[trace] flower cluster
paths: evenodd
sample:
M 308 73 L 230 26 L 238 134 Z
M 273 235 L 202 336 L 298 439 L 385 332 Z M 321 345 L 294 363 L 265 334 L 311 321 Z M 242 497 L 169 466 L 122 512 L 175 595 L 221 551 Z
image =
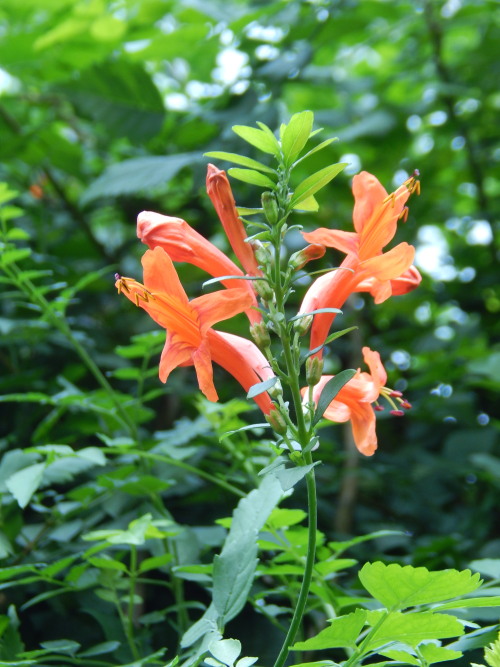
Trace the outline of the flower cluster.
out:
M 138 216 L 137 235 L 148 248 L 143 257 L 144 284 L 129 278 L 117 276 L 116 285 L 119 291 L 148 313 L 168 333 L 158 369 L 160 378 L 165 383 L 173 368 L 194 364 L 200 389 L 209 400 L 214 401 L 218 398 L 214 384 L 212 362 L 216 363 L 233 375 L 246 391 L 257 384 L 281 377 L 270 350 L 269 330 L 277 332 L 272 320 L 264 316 L 272 310 L 273 293 L 265 279 L 266 262 L 272 260 L 264 245 L 249 240 L 237 210 L 229 182 L 225 172 L 209 164 L 207 176 L 207 191 L 241 268 L 182 219 L 145 211 Z M 377 304 L 394 295 L 403 294 L 417 287 L 422 277 L 413 265 L 414 247 L 402 242 L 386 252 L 382 251 L 395 236 L 398 220 L 407 216 L 406 201 L 418 187 L 417 176 L 412 176 L 392 194 L 388 194 L 376 178 L 365 171 L 353 178 L 354 210 L 353 217 L 354 233 L 323 228 L 302 234 L 309 245 L 289 260 L 289 270 L 296 271 L 309 261 L 322 256 L 327 248 L 334 248 L 347 255 L 340 266 L 325 273 L 311 284 L 301 303 L 297 323 L 303 323 L 302 335 L 310 323 L 310 360 L 316 359 L 317 377 L 302 391 L 304 412 L 312 412 L 331 376 L 321 375 L 323 347 L 336 314 L 351 293 L 363 291 L 371 293 Z M 335 422 L 351 421 L 355 444 L 364 455 L 372 455 L 377 445 L 374 407 L 379 410 L 378 398 L 398 395 L 385 387 L 387 377 L 378 353 L 365 347 L 362 352 L 370 373 L 358 370 L 327 407 L 323 416 Z M 202 269 L 215 278 L 226 288 L 189 300 L 176 272 L 173 262 L 187 262 Z M 254 399 L 272 425 L 288 428 L 283 399 L 264 390 L 254 395 Z M 215 330 L 214 325 L 239 313 L 246 313 L 257 345 L 249 339 Z M 404 408 L 410 404 L 396 396 Z

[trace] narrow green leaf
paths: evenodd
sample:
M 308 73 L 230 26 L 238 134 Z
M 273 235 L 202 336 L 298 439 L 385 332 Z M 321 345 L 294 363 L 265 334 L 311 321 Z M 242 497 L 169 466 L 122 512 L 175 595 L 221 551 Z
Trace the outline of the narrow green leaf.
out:
M 110 640 L 96 645 L 88 649 L 83 652 L 78 652 L 78 658 L 87 657 L 91 657 L 105 654 L 110 653 L 116 650 L 120 645 L 120 641 Z
M 386 566 L 383 562 L 365 563 L 359 574 L 361 582 L 371 595 L 389 609 L 404 609 L 408 607 L 439 602 L 465 595 L 477 589 L 481 582 L 479 574 L 472 575 L 469 569 L 461 572 L 453 569 L 431 572 L 424 567 L 415 568 L 411 566 L 404 566 L 394 563 Z
M 272 168 L 265 165 L 258 161 L 248 157 L 234 153 L 219 151 L 214 151 L 203 154 L 206 157 L 220 159 L 224 160 L 252 169 L 269 173 L 274 175 L 276 172 Z
M 282 138 L 282 150 L 286 167 L 290 166 L 299 155 L 307 142 L 311 132 L 314 119 L 314 114 L 310 111 L 303 111 L 292 116 L 283 133 Z
M 103 557 L 94 557 L 88 559 L 91 565 L 100 569 L 108 569 L 115 570 L 123 572 L 127 572 L 127 568 L 124 563 L 109 558 Z
M 325 148 L 332 143 L 339 139 L 334 137 L 335 138 L 330 138 L 322 142 L 313 148 L 298 160 L 294 163 L 297 164 L 301 162 L 307 158 L 311 155 Z M 313 136 L 314 132 L 313 134 L 310 136 Z
M 338 163 L 324 168 L 313 174 L 304 180 L 296 189 L 290 201 L 290 206 L 293 208 L 299 203 L 307 199 L 313 195 L 326 185 L 346 167 L 348 163 Z
M 269 177 L 255 170 L 238 168 L 231 168 L 227 171 L 229 175 L 243 182 L 267 188 L 275 189 L 276 185 Z
M 495 607 L 500 606 L 500 596 L 484 596 L 486 597 L 464 598 L 438 605 L 432 609 L 438 611 L 450 609 L 464 609 L 482 607 Z
M 206 287 L 206 286 L 227 280 L 261 280 L 261 278 L 253 276 L 239 275 L 226 275 L 224 276 L 220 276 L 210 279 L 206 281 L 202 284 L 202 288 Z
M 347 369 L 342 371 L 329 380 L 324 387 L 317 404 L 317 408 L 312 421 L 313 425 L 317 424 L 332 401 L 346 383 L 353 378 L 356 372 L 354 369 Z
M 30 248 L 13 248 L 2 251 L 0 255 L 0 265 L 4 266 L 4 267 L 16 262 L 16 263 L 30 256 L 32 252 Z
M 390 659 L 404 664 L 413 665 L 419 665 L 421 664 L 419 660 L 416 656 L 412 654 L 407 651 L 400 649 L 392 649 L 388 650 L 383 650 L 379 651 L 379 654 Z
M 299 651 L 303 651 L 327 649 L 338 648 L 354 648 L 360 633 L 366 621 L 367 614 L 366 610 L 358 609 L 356 611 L 344 616 L 339 617 L 333 620 L 330 625 L 315 636 L 305 641 L 295 643 L 290 650 Z
M 256 384 L 251 387 L 250 388 L 247 394 L 247 398 L 253 398 L 258 395 L 268 390 L 275 385 L 278 379 L 276 376 L 262 382 Z
M 233 132 L 252 145 L 266 153 L 278 156 L 280 149 L 279 143 L 268 127 L 269 133 L 262 129 L 253 128 L 248 126 L 237 125 L 232 127 Z
M 307 353 L 306 358 L 315 354 L 328 344 L 340 337 L 358 328 L 357 326 L 353 326 L 339 331 L 334 333 L 327 337 L 325 341 L 322 345 L 315 348 Z

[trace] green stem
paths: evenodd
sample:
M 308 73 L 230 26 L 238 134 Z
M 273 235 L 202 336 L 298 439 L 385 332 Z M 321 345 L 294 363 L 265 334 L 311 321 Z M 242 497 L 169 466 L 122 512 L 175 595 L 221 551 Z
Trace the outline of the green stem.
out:
M 289 652 L 301 623 L 305 610 L 314 568 L 316 548 L 317 518 L 317 509 L 316 486 L 314 468 L 306 474 L 308 505 L 308 514 L 309 518 L 308 531 L 308 543 L 307 554 L 303 578 L 299 595 L 290 626 L 282 647 L 274 666 L 275 667 L 283 667 Z M 304 457 L 306 464 L 310 464 L 312 461 L 311 453 L 306 453 Z
M 135 545 L 131 545 L 130 568 L 130 583 L 129 592 L 128 615 L 128 631 L 133 643 L 134 629 L 134 616 L 135 596 L 137 572 L 137 549 Z

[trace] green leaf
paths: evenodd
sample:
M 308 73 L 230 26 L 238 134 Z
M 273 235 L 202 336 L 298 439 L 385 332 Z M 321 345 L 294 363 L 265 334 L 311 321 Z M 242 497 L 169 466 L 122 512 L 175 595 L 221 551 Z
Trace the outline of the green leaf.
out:
M 215 158 L 225 160 L 254 170 L 261 171 L 275 175 L 276 172 L 272 168 L 265 165 L 258 161 L 248 157 L 234 153 L 219 151 L 212 151 L 204 154 L 205 157 Z
M 270 130 L 267 132 L 263 129 L 259 129 L 251 127 L 238 125 L 232 127 L 233 132 L 252 145 L 264 152 L 278 157 L 280 151 L 280 147 L 279 143 Z
M 325 148 L 332 143 L 338 140 L 338 138 L 333 137 L 335 138 L 331 138 L 327 139 L 316 146 L 309 151 L 296 162 L 296 164 L 303 161 L 311 155 Z
M 255 170 L 238 168 L 230 168 L 227 173 L 234 178 L 246 183 L 272 189 L 276 188 L 276 183 L 267 176 Z
M 102 569 L 109 569 L 123 572 L 127 572 L 127 568 L 125 564 L 120 561 L 117 561 L 108 557 L 92 557 L 87 560 L 95 567 Z
M 456 608 L 464 609 L 482 607 L 495 607 L 500 606 L 500 596 L 484 596 L 486 597 L 468 598 L 466 597 L 459 600 L 448 602 L 432 608 L 438 611 L 449 609 L 458 609 Z M 485 592 L 487 592 L 486 588 Z
M 308 312 L 299 314 L 289 319 L 292 322 L 296 320 L 301 319 L 310 315 L 314 315 L 324 313 L 342 313 L 341 309 L 335 308 L 321 308 Z
M 108 132 L 115 137 L 125 137 L 134 142 L 144 142 L 157 135 L 162 128 L 165 112 L 163 100 L 151 77 L 141 64 L 122 60 L 108 60 L 82 72 L 72 81 L 57 86 L 56 90 L 65 94 L 81 115 L 88 116 L 94 120 L 103 124 Z
M 326 383 L 317 402 L 317 407 L 312 421 L 312 425 L 317 424 L 332 401 L 347 382 L 353 378 L 356 373 L 355 369 L 346 369 L 337 374 Z
M 411 566 L 403 567 L 395 563 L 386 566 L 383 562 L 366 563 L 359 574 L 361 582 L 371 595 L 389 609 L 404 609 L 408 607 L 439 602 L 452 598 L 460 597 L 477 589 L 481 583 L 479 574 L 472 575 L 469 569 L 461 572 L 452 569 L 432 572 L 423 567 L 415 568 Z
M 239 656 L 241 652 L 241 643 L 235 639 L 225 639 L 221 640 L 217 640 L 210 642 L 208 649 L 212 656 L 229 667 L 233 667 L 232 666 Z
M 99 655 L 103 655 L 115 651 L 120 645 L 119 641 L 110 640 L 105 642 L 100 643 L 82 652 L 78 652 L 78 658 L 87 657 L 91 657 Z
M 303 111 L 292 116 L 283 133 L 281 142 L 285 165 L 290 166 L 300 154 L 308 140 L 312 129 L 314 118 L 313 112 L 309 111 Z
M 293 209 L 311 212 L 315 212 L 319 210 L 319 205 L 317 201 L 314 196 L 310 196 L 303 200 L 299 203 L 293 206 Z
M 418 650 L 428 665 L 435 663 L 458 659 L 463 656 L 462 652 L 451 650 L 447 648 L 438 646 L 433 643 L 427 643 L 419 645 Z
M 283 491 L 277 479 L 272 475 L 268 475 L 263 480 L 260 486 L 252 491 L 240 501 L 234 512 L 230 530 L 220 554 L 214 558 L 213 579 L 213 603 L 222 626 L 238 614 L 246 603 L 249 590 L 252 585 L 257 563 L 257 543 L 258 533 L 264 525 L 270 514 L 281 498 Z
M 246 397 L 250 399 L 267 391 L 275 385 L 278 380 L 276 376 L 263 381 L 251 386 Z
M 415 665 L 419 665 L 421 664 L 418 658 L 414 655 L 405 650 L 399 649 L 392 649 L 388 650 L 382 650 L 378 653 L 383 656 L 404 664 Z
M 43 474 L 46 468 L 46 463 L 37 463 L 16 472 L 7 479 L 5 483 L 7 488 L 14 497 L 21 508 L 25 508 L 33 495 L 37 490 L 42 482 Z
M 273 530 L 277 530 L 281 528 L 292 526 L 301 522 L 307 517 L 307 513 L 300 509 L 276 508 L 272 512 L 266 524 L 268 526 Z
M 333 620 L 330 625 L 315 636 L 305 641 L 295 643 L 290 650 L 303 651 L 339 648 L 355 648 L 357 640 L 362 629 L 366 622 L 367 612 L 362 609 L 357 609 L 356 611 L 344 616 L 339 617 Z
M 10 264 L 19 262 L 28 257 L 32 254 L 31 248 L 10 248 L 12 249 L 3 250 L 0 255 L 0 265 L 5 267 Z
M 196 152 L 180 153 L 168 156 L 149 156 L 130 159 L 112 165 L 96 180 L 88 188 L 81 199 L 81 204 L 86 204 L 100 197 L 116 196 L 144 191 L 150 192 L 154 188 L 161 186 L 165 188 L 181 169 L 201 161 L 201 153 Z
M 434 639 L 441 639 L 460 636 L 464 633 L 464 627 L 456 617 L 450 615 L 427 612 L 419 612 L 408 614 L 400 612 L 389 612 L 377 610 L 367 613 L 368 624 L 377 629 L 370 638 L 366 646 L 366 650 L 374 650 L 390 642 L 401 642 L 415 647 L 422 641 Z
M 165 554 L 144 559 L 140 564 L 139 568 L 139 572 L 141 573 L 162 567 L 171 562 L 173 558 L 172 554 L 167 553 Z
M 62 639 L 60 640 L 56 640 L 41 642 L 39 643 L 42 647 L 55 653 L 59 653 L 71 655 L 74 655 L 78 649 L 81 645 L 77 642 L 67 639 Z
M 317 192 L 327 184 L 344 169 L 347 163 L 338 163 L 324 168 L 313 174 L 304 180 L 296 189 L 290 201 L 290 206 L 293 208 L 299 203 L 309 198 Z

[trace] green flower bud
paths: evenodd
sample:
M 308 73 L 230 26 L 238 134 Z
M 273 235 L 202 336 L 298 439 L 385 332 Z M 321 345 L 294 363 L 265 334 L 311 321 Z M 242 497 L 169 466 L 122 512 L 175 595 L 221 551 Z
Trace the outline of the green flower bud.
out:
M 266 191 L 262 193 L 261 200 L 264 212 L 266 217 L 268 221 L 271 225 L 275 225 L 278 221 L 279 217 L 279 211 L 277 202 L 274 194 L 270 191 Z
M 272 387 L 268 390 L 268 394 L 274 399 L 278 399 L 282 397 L 283 393 L 283 391 L 281 383 L 279 379 L 278 379 Z
M 301 336 L 305 335 L 309 330 L 313 320 L 314 315 L 308 315 L 297 319 L 294 323 L 294 327 L 297 333 Z
M 251 245 L 255 256 L 259 264 L 263 267 L 271 265 L 273 259 L 268 247 L 269 244 L 264 244 L 258 240 L 255 239 L 251 241 Z
M 315 386 L 320 380 L 322 375 L 323 367 L 323 360 L 316 356 L 314 357 L 308 357 L 305 364 L 306 374 L 306 379 L 308 386 Z
M 253 281 L 254 286 L 257 293 L 263 300 L 268 302 L 272 300 L 274 296 L 274 292 L 266 278 L 265 279 L 257 280 Z
M 264 322 L 256 322 L 250 327 L 250 331 L 251 335 L 258 347 L 262 350 L 264 350 L 270 346 L 271 342 L 269 332 Z
M 265 416 L 266 420 L 277 434 L 282 435 L 286 434 L 287 430 L 287 424 L 282 414 L 276 409 L 272 409 L 270 413 Z

